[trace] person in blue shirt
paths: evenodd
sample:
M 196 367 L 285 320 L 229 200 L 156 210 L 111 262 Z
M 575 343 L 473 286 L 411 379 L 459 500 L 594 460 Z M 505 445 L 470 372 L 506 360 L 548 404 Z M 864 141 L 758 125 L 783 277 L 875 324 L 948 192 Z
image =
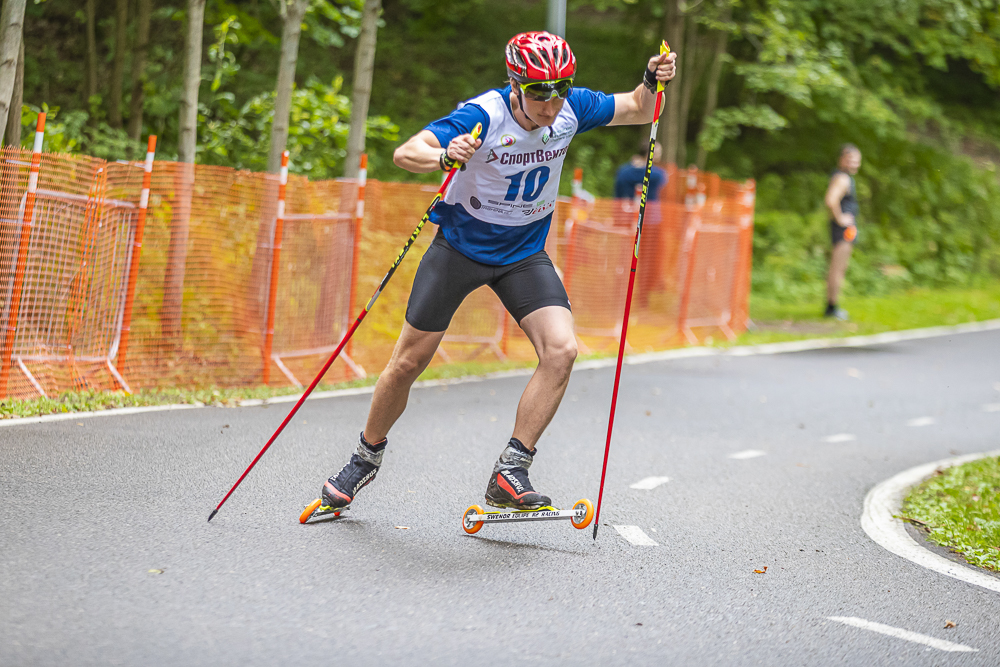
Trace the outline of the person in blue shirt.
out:
M 567 42 L 559 36 L 540 31 L 517 34 L 505 47 L 508 86 L 486 92 L 461 104 L 455 112 L 428 125 L 395 150 L 394 164 L 416 174 L 462 166 L 430 218 L 439 228 L 416 273 L 402 329 L 390 361 L 376 384 L 368 417 L 356 451 L 346 465 L 323 486 L 321 512 L 348 507 L 360 489 L 373 480 L 381 464 L 389 430 L 404 411 L 412 384 L 432 359 L 458 306 L 471 291 L 489 284 L 532 343 L 540 361 L 519 401 L 513 434 L 496 463 L 486 491 L 486 502 L 492 506 L 531 509 L 552 505 L 550 498 L 535 491 L 527 477 L 538 439 L 554 415 L 567 386 L 577 350 L 568 295 L 543 247 L 555 208 L 561 170 L 569 144 L 575 135 L 601 126 L 646 124 L 652 122 L 657 81 L 667 82 L 675 76 L 675 54 L 651 56 L 641 83 L 629 92 L 609 95 L 573 85 L 577 62 Z M 478 140 L 470 135 L 476 124 L 483 124 Z
M 649 144 L 648 138 L 640 140 L 635 153 L 628 162 L 621 166 L 616 173 L 614 188 L 614 195 L 615 199 L 630 200 L 637 199 L 637 192 L 641 190 L 645 175 Z M 661 168 L 654 165 L 650 174 L 649 189 L 647 195 L 647 202 L 658 201 L 660 191 L 667 182 L 667 173 Z M 654 153 L 654 161 L 660 161 L 661 147 L 657 143 Z
M 645 176 L 649 145 L 648 132 L 647 137 L 640 140 L 630 161 L 621 166 L 616 173 L 614 188 L 615 205 L 613 223 L 618 226 L 636 226 L 642 187 Z M 653 250 L 653 260 L 661 244 L 661 226 L 660 191 L 666 185 L 668 178 L 664 169 L 654 165 L 650 173 L 646 208 L 644 216 L 643 247 Z M 637 306 L 648 306 L 652 292 L 662 289 L 663 278 L 662 267 L 658 262 L 646 260 L 639 268 L 636 301 Z M 659 161 L 662 155 L 661 144 L 655 144 L 654 161 Z

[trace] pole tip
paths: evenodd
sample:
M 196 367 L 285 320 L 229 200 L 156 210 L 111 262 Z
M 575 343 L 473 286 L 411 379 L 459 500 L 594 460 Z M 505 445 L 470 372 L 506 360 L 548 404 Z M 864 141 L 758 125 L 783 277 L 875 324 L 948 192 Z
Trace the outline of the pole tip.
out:
M 596 541 L 597 534 L 598 532 L 598 528 L 599 524 L 595 522 L 593 534 L 593 540 Z
M 157 135 L 149 135 L 147 145 L 147 152 L 155 152 L 155 150 L 157 139 Z
M 208 518 L 208 522 L 212 522 L 211 521 L 217 513 L 218 511 L 218 509 L 216 509 L 212 511 Z

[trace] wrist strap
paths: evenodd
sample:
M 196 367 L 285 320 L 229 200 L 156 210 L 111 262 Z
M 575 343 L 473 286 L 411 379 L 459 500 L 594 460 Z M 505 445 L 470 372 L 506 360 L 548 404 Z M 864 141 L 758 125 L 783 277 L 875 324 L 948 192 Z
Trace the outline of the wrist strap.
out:
M 644 73 L 643 78 L 643 84 L 650 92 L 655 93 L 657 86 L 657 81 L 655 73 L 647 68 Z
M 442 171 L 449 171 L 453 168 L 457 161 L 449 157 L 446 150 L 443 150 L 439 158 L 439 164 Z

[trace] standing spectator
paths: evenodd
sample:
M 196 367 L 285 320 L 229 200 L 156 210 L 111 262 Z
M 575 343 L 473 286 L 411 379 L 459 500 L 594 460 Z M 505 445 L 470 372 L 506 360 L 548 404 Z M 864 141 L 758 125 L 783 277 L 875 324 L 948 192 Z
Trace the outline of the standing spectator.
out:
M 648 154 L 649 142 L 648 138 L 640 141 L 636 152 L 631 158 L 629 162 L 621 166 L 617 171 L 614 188 L 614 195 L 615 199 L 621 199 L 638 201 L 645 173 Z M 667 175 L 662 168 L 654 166 L 651 171 L 648 197 L 646 201 L 658 201 L 660 189 L 667 183 Z M 660 145 L 657 144 L 654 153 L 654 161 L 658 161 L 661 153 Z
M 661 168 L 653 165 L 650 176 L 642 240 L 643 255 L 639 265 L 637 303 L 642 306 L 648 305 L 650 294 L 663 288 L 663 268 L 659 250 L 661 242 L 661 215 L 659 197 L 660 192 L 667 182 L 667 173 Z M 637 143 L 635 155 L 617 170 L 614 188 L 616 203 L 614 210 L 614 225 L 624 227 L 636 225 L 649 148 L 648 136 Z M 661 145 L 657 143 L 654 150 L 654 162 L 659 160 L 662 154 Z
M 842 320 L 848 320 L 848 312 L 838 306 L 838 299 L 854 244 L 857 238 L 857 218 L 859 210 L 854 177 L 861 164 L 861 152 L 855 145 L 848 143 L 841 147 L 838 162 L 838 167 L 832 174 L 824 201 L 831 214 L 830 225 L 832 248 L 830 264 L 827 280 L 827 305 L 824 316 Z

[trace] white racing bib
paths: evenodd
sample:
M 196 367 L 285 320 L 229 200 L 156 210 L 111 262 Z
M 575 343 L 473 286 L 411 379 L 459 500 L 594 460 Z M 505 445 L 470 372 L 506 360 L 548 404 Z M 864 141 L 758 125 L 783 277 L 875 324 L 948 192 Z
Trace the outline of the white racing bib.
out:
M 552 126 L 526 132 L 514 119 L 500 91 L 492 90 L 468 101 L 481 107 L 489 116 L 490 122 L 483 143 L 469 162 L 466 170 L 457 174 L 444 198 L 444 204 L 460 204 L 468 214 L 481 221 L 502 226 L 518 227 L 541 219 L 554 212 L 562 167 L 570 143 L 580 124 L 570 104 L 565 104 Z

